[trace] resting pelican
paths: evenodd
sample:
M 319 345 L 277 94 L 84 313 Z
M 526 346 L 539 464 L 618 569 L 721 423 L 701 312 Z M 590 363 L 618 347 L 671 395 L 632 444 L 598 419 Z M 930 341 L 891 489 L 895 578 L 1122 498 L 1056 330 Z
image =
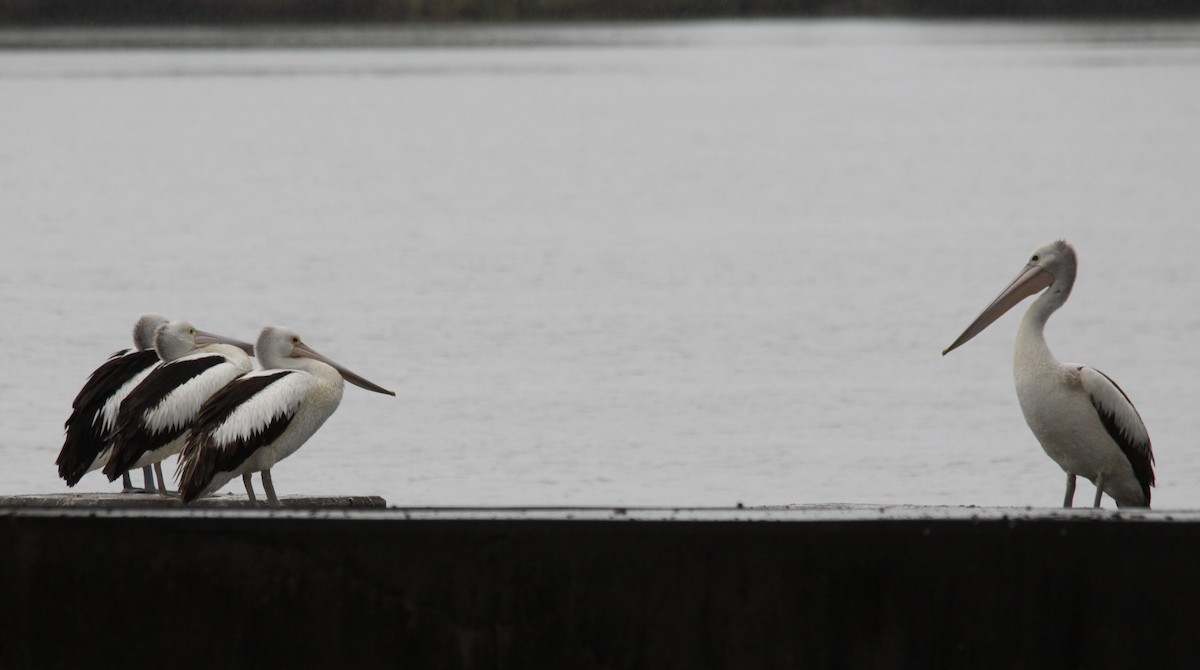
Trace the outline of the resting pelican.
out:
M 127 469 L 153 465 L 160 481 L 161 492 L 167 492 L 162 483 L 161 460 L 179 451 L 194 417 L 205 400 L 228 382 L 251 369 L 250 353 L 254 345 L 198 330 L 185 321 L 174 321 L 159 327 L 155 336 L 155 346 L 164 362 L 151 371 L 121 404 L 114 431 L 112 452 L 103 472 L 111 480 Z
M 1151 443 L 1142 419 L 1127 395 L 1108 376 L 1089 366 L 1059 363 L 1049 350 L 1043 332 L 1049 317 L 1067 301 L 1076 278 L 1076 251 L 1062 239 L 1034 250 L 1027 265 L 1007 287 L 945 351 L 943 355 L 968 341 L 1026 297 L 1048 288 L 1027 310 L 1018 330 L 1015 349 L 1014 374 L 1018 399 L 1027 423 L 1047 454 L 1068 474 L 1064 507 L 1072 507 L 1077 475 L 1083 476 L 1096 486 L 1094 506 L 1098 507 L 1105 492 L 1121 507 L 1149 507 L 1155 479 Z
M 168 321 L 160 314 L 145 314 L 138 319 L 133 328 L 134 349 L 126 349 L 115 353 L 91 374 L 73 402 L 73 411 L 64 425 L 66 432 L 64 443 L 56 461 L 59 475 L 73 488 L 86 473 L 105 467 L 112 447 L 110 432 L 114 426 L 120 403 L 160 360 L 154 348 L 154 335 L 157 328 Z M 143 470 L 145 492 L 154 491 L 151 469 L 148 465 Z M 122 474 L 125 491 L 134 490 L 127 471 Z
M 266 326 L 261 332 L 256 344 L 257 356 L 263 369 L 243 375 L 215 394 L 200 411 L 181 455 L 177 475 L 182 502 L 186 503 L 215 491 L 237 476 L 241 476 L 251 503 L 256 501 L 251 482 L 251 473 L 260 472 L 269 506 L 279 507 L 270 474 L 273 465 L 294 452 L 311 437 L 337 408 L 343 395 L 344 380 L 370 391 L 395 396 L 392 392 L 367 380 L 309 348 L 294 331 L 284 327 Z

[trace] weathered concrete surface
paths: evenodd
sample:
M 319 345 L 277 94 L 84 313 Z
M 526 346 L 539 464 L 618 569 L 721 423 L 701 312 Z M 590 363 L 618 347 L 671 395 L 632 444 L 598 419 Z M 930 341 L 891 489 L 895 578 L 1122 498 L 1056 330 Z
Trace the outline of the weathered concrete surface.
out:
M 176 23 L 186 25 L 233 23 L 271 24 L 322 23 L 518 21 L 600 20 L 609 21 L 768 17 L 875 17 L 1034 18 L 1038 17 L 1073 18 L 1119 17 L 1128 18 L 1166 18 L 1196 15 L 1195 3 L 1185 0 L 913 0 L 677 0 L 331 0 L 303 2 L 293 0 L 7 0 L 0 4 L 0 24 L 29 25 L 57 24 L 92 25 Z
M 0 496 L 0 509 L 10 507 L 65 508 L 126 508 L 149 509 L 184 509 L 178 497 L 165 497 L 153 494 L 135 493 L 59 493 L 55 494 L 39 494 Z M 380 496 L 318 496 L 286 495 L 279 497 L 280 507 L 285 508 L 312 509 L 339 508 L 386 508 L 386 501 Z M 227 493 L 198 499 L 189 504 L 187 508 L 247 508 L 252 506 L 244 494 Z M 266 507 L 265 496 L 259 495 L 255 507 Z
M 0 668 L 109 666 L 118 663 L 161 663 L 169 667 L 637 668 L 1019 668 L 1191 667 L 1200 652 L 1194 608 L 1200 600 L 1200 514 L 1185 513 L 834 507 L 811 510 L 411 510 L 349 511 L 0 509 Z

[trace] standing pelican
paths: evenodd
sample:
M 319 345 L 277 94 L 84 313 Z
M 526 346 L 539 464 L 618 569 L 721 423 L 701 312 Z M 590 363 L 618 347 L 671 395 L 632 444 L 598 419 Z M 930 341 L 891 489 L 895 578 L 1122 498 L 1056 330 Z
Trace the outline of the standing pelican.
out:
M 104 467 L 111 452 L 110 433 L 115 424 L 120 403 L 160 360 L 154 346 L 154 335 L 157 328 L 168 321 L 165 316 L 154 314 L 144 314 L 138 319 L 133 328 L 134 349 L 126 349 L 115 353 L 103 364 L 92 373 L 74 400 L 72 413 L 64 425 L 66 433 L 64 443 L 56 461 L 59 475 L 72 487 L 88 472 Z M 143 468 L 144 490 L 153 491 L 151 468 Z M 134 490 L 127 471 L 122 473 L 125 491 Z
M 177 475 L 182 502 L 186 503 L 217 490 L 236 476 L 241 476 L 251 503 L 255 502 L 250 474 L 260 471 L 269 506 L 280 506 L 270 475 L 270 468 L 304 444 L 337 408 L 343 395 L 344 380 L 370 391 L 395 396 L 393 392 L 372 383 L 309 348 L 293 330 L 277 326 L 266 326 L 255 344 L 262 370 L 243 375 L 215 394 L 200 411 L 181 455 Z
M 1113 380 L 1092 367 L 1058 362 L 1045 342 L 1044 329 L 1049 317 L 1067 301 L 1075 280 L 1077 264 L 1074 248 L 1060 240 L 1036 249 L 1025 267 L 1009 285 L 945 351 L 943 355 L 967 342 L 1023 299 L 1047 288 L 1030 306 L 1020 324 L 1015 345 L 1014 374 L 1018 398 L 1027 423 L 1047 454 L 1068 474 L 1064 507 L 1072 506 L 1077 474 L 1096 484 L 1094 507 L 1098 507 L 1105 492 L 1121 507 L 1149 507 L 1155 479 L 1151 443 L 1141 417 L 1129 399 Z
M 112 452 L 103 472 L 111 480 L 127 469 L 153 465 L 159 478 L 161 492 L 167 491 L 162 483 L 161 460 L 179 451 L 194 417 L 205 400 L 228 382 L 252 368 L 249 352 L 253 352 L 253 345 L 198 330 L 185 321 L 174 321 L 160 327 L 155 334 L 155 346 L 164 362 L 149 373 L 121 404 L 114 431 Z

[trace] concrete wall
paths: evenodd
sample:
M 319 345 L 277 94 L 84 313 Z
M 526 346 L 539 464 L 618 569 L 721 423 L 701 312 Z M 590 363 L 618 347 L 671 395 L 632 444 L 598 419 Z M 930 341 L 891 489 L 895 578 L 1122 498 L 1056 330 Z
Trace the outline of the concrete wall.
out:
M 391 667 L 414 668 L 841 668 L 1194 667 L 1199 649 L 1200 523 L 1159 517 L 1135 521 L 1087 516 L 1076 519 L 964 519 L 709 521 L 407 517 L 403 512 L 320 513 L 142 512 L 132 514 L 0 509 L 0 668 L 100 667 L 118 663 L 172 667 Z
M 1200 11 L 1193 0 L 6 0 L 0 4 L 0 25 L 75 24 L 95 25 L 181 23 L 349 22 L 353 23 L 386 22 L 604 20 L 691 19 L 703 18 L 821 16 L 998 17 L 1153 17 L 1196 16 Z

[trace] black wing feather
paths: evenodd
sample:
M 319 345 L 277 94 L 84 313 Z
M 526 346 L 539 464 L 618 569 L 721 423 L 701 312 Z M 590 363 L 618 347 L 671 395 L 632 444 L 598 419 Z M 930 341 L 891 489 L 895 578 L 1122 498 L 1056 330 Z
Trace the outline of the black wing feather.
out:
M 237 469 L 255 450 L 272 442 L 280 436 L 290 424 L 296 413 L 286 413 L 275 417 L 259 432 L 239 438 L 231 443 L 216 445 L 213 435 L 237 408 L 280 379 L 295 372 L 288 370 L 273 373 L 244 376 L 235 380 L 212 396 L 204 405 L 198 414 L 191 433 L 181 453 L 177 476 L 181 498 L 184 503 L 189 503 L 204 491 L 218 472 L 229 472 Z
M 1129 462 L 1144 495 L 1145 505 L 1149 507 L 1151 499 L 1151 488 L 1155 483 L 1154 458 L 1149 440 L 1145 442 L 1135 441 L 1119 427 L 1114 413 L 1105 410 L 1093 397 L 1092 402 L 1106 430 L 1119 447 Z M 1100 374 L 1112 384 L 1130 405 L 1134 407 L 1133 403 L 1117 383 L 1102 371 L 1090 368 Z
M 113 451 L 103 471 L 111 482 L 131 467 L 146 453 L 162 447 L 180 436 L 188 429 L 187 425 L 157 432 L 148 429 L 143 422 L 144 414 L 156 407 L 175 389 L 208 370 L 227 361 L 225 357 L 216 354 L 173 361 L 154 370 L 139 384 L 121 404 L 113 436 Z
M 73 402 L 73 411 L 64 424 L 66 434 L 63 446 L 56 461 L 59 474 L 70 486 L 76 485 L 95 460 L 110 444 L 109 436 L 105 433 L 100 415 L 107 400 L 131 379 L 157 363 L 159 359 L 155 350 L 134 351 L 127 349 L 115 353 L 91 374 Z

